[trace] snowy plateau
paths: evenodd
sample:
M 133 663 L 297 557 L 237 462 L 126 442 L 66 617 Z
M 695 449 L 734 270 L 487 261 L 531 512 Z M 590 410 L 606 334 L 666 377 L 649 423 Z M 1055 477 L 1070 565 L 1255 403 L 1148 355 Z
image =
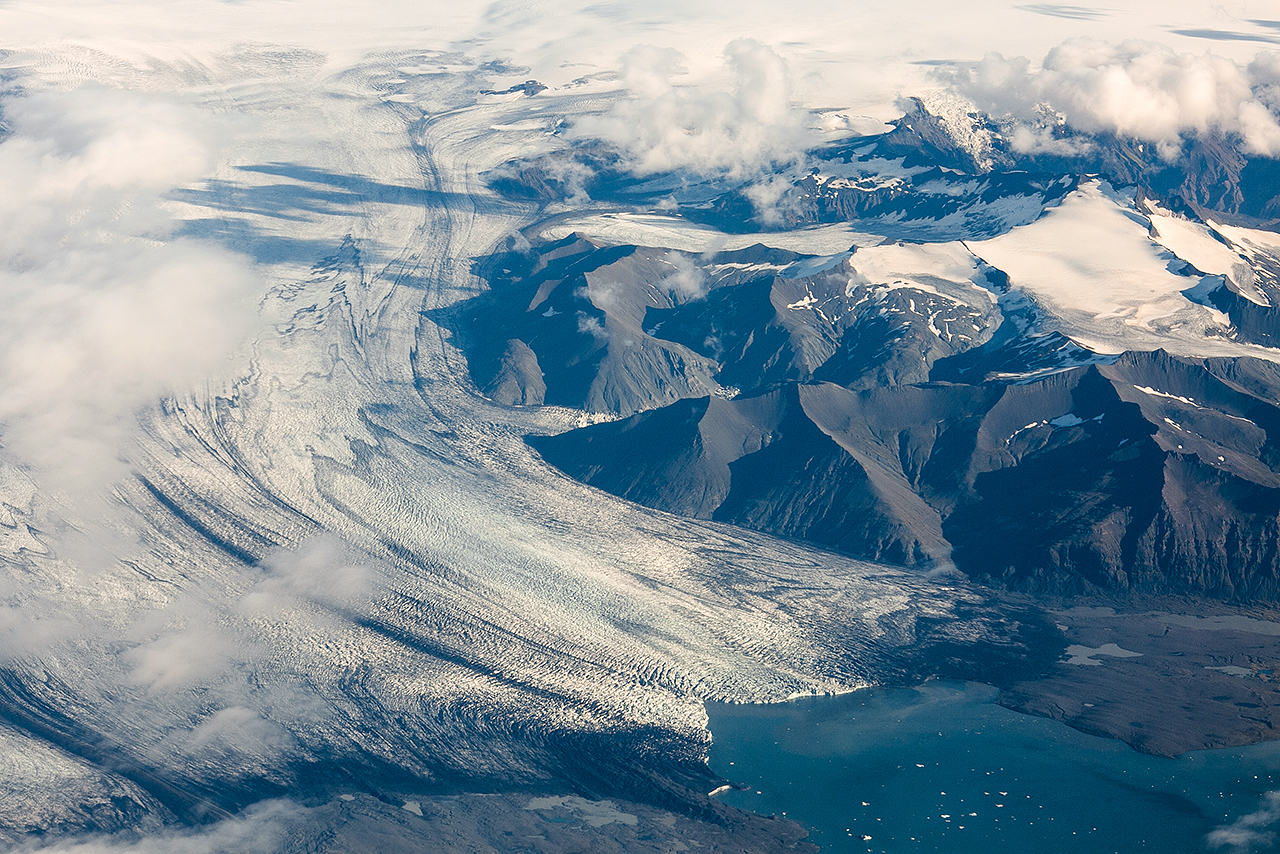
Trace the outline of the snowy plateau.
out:
M 1270 670 L 1280 654 L 1280 164 L 1280 60 L 1205 60 L 1235 110 L 1153 131 L 1070 109 L 1064 89 L 1032 75 L 1022 89 L 1067 111 L 1025 114 L 992 96 L 984 68 L 915 59 L 892 66 L 917 77 L 879 86 L 857 109 L 802 106 L 780 53 L 721 22 L 711 28 L 734 80 L 705 92 L 669 82 L 680 62 L 636 37 L 604 59 L 589 37 L 560 57 L 545 23 L 614 13 L 496 4 L 474 20 L 381 8 L 356 22 L 326 3 L 292 31 L 300 10 L 255 0 L 239 5 L 1 7 L 0 173 L 7 187 L 0 266 L 0 844 L 22 852 L 815 851 L 797 822 L 736 810 L 715 797 L 735 784 L 710 769 L 706 702 L 763 703 L 944 679 L 996 685 L 1001 704 L 1164 756 L 1271 740 L 1280 712 Z M 1094 21 L 1077 6 L 1017 7 L 1057 42 L 1060 21 Z M 1128 46 L 1096 62 L 1130 69 L 1155 61 Z M 957 31 L 955 48 L 980 58 L 983 35 Z M 919 97 L 881 97 L 923 80 Z M 1257 18 L 1258 43 L 1280 28 Z

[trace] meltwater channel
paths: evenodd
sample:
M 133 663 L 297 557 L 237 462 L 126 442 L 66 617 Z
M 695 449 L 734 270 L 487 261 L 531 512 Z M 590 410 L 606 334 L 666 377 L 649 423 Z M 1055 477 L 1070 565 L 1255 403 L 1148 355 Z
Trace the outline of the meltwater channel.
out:
M 1280 743 L 1189 753 L 1176 759 L 1143 755 L 1118 741 L 1083 734 L 1054 721 L 1019 714 L 995 704 L 997 689 L 976 683 L 938 682 L 907 689 L 868 689 L 838 696 L 808 697 L 776 705 L 709 704 L 712 769 L 740 787 L 717 794 L 725 803 L 764 814 L 784 815 L 808 827 L 823 852 L 971 852 L 985 854 L 1132 852 L 1239 852 L 1272 850 L 1269 824 L 1280 818 L 1280 802 L 1267 798 L 1280 776 Z

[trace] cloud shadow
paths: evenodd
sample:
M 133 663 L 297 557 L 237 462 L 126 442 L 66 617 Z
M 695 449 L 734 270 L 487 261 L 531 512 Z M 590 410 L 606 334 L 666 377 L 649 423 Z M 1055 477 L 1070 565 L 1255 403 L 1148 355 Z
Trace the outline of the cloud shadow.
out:
M 276 177 L 288 180 L 263 185 L 224 180 L 207 181 L 201 186 L 174 190 L 168 197 L 210 211 L 212 215 L 185 220 L 178 235 L 216 242 L 229 247 L 261 263 L 313 263 L 334 253 L 333 240 L 287 237 L 287 227 L 279 232 L 250 219 L 255 216 L 285 224 L 330 216 L 362 216 L 364 205 L 381 204 L 430 209 L 464 202 L 459 194 L 380 182 L 361 175 L 343 174 L 298 164 L 275 162 L 237 167 L 243 173 Z M 465 198 L 466 204 L 475 204 L 475 199 Z
M 1108 16 L 1108 12 L 1101 10 L 1080 6 L 1052 4 L 1028 4 L 1015 7 L 1020 10 L 1046 16 L 1074 20 L 1096 20 Z
M 1280 44 L 1280 37 L 1263 34 L 1253 34 L 1213 29 L 1197 28 L 1193 29 L 1178 29 L 1170 31 L 1176 34 L 1191 38 L 1221 41 L 1236 41 L 1257 42 L 1275 44 Z

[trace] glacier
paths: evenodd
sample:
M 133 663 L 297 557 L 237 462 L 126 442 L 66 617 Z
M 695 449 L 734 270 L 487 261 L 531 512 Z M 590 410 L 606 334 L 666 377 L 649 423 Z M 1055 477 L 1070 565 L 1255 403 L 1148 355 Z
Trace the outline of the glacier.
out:
M 649 511 L 573 481 L 542 462 L 522 439 L 574 427 L 581 413 L 563 408 L 510 408 L 478 395 L 451 329 L 432 321 L 432 312 L 476 295 L 483 287 L 469 265 L 533 221 L 537 208 L 497 197 L 480 176 L 520 152 L 549 145 L 544 118 L 593 109 L 598 95 L 477 96 L 489 79 L 480 69 L 436 71 L 444 56 L 398 54 L 371 60 L 317 85 L 267 86 L 251 78 L 198 80 L 209 101 L 271 131 L 238 138 L 209 180 L 174 191 L 169 203 L 185 238 L 221 242 L 250 257 L 262 273 L 261 329 L 222 374 L 140 410 L 138 436 L 124 451 L 129 470 L 99 502 L 42 489 L 39 472 L 7 459 L 3 471 L 6 649 L 0 683 L 4 768 L 24 795 L 0 808 L 9 842 L 31 832 L 135 830 L 223 819 L 272 798 L 316 799 L 350 791 L 409 796 L 463 790 L 563 790 L 716 814 L 706 753 L 705 701 L 765 702 L 935 674 L 966 676 L 1003 657 L 1032 667 L 1057 655 L 1054 634 L 1034 612 L 977 589 L 845 558 L 732 527 Z

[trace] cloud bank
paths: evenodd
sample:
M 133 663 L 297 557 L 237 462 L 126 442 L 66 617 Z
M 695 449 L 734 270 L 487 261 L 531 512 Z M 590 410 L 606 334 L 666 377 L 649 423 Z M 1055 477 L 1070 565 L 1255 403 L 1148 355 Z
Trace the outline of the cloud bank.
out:
M 684 169 L 703 175 L 723 175 L 735 179 L 748 177 L 775 165 L 798 162 L 811 141 L 804 120 L 806 115 L 792 104 L 790 78 L 785 61 L 771 48 L 753 39 L 738 39 L 727 44 L 723 56 L 733 81 L 732 91 L 678 85 L 677 79 L 685 73 L 685 57 L 676 51 L 644 45 L 631 49 L 622 58 L 622 80 L 629 94 L 602 115 L 583 117 L 568 135 L 575 139 L 600 139 L 621 150 L 627 167 L 639 176 Z
M 137 409 L 213 370 L 252 326 L 257 282 L 249 261 L 217 245 L 172 236 L 178 224 L 165 208 L 164 196 L 174 188 L 200 179 L 212 171 L 219 127 L 191 107 L 155 96 L 95 86 L 67 92 L 47 92 L 5 98 L 0 109 L 9 132 L 0 144 L 0 216 L 6 224 L 0 236 L 0 426 L 0 443 L 9 457 L 35 469 L 46 484 L 66 493 L 93 491 L 124 470 L 119 458 Z
M 1247 66 L 1213 54 L 1178 53 L 1164 45 L 1143 41 L 1126 41 L 1115 45 L 1090 39 L 1072 39 L 1051 50 L 1037 69 L 1024 57 L 1007 58 L 991 52 L 982 61 L 947 72 L 944 77 L 958 91 L 990 114 L 1037 124 L 1056 117 L 1071 128 L 1090 133 L 1109 132 L 1155 144 L 1163 156 L 1173 157 L 1184 138 L 1214 132 L 1240 136 L 1248 153 L 1272 157 L 1280 155 L 1280 54 L 1265 51 Z M 1014 137 L 1015 145 L 1028 153 L 1051 144 L 1043 134 L 1025 132 Z

